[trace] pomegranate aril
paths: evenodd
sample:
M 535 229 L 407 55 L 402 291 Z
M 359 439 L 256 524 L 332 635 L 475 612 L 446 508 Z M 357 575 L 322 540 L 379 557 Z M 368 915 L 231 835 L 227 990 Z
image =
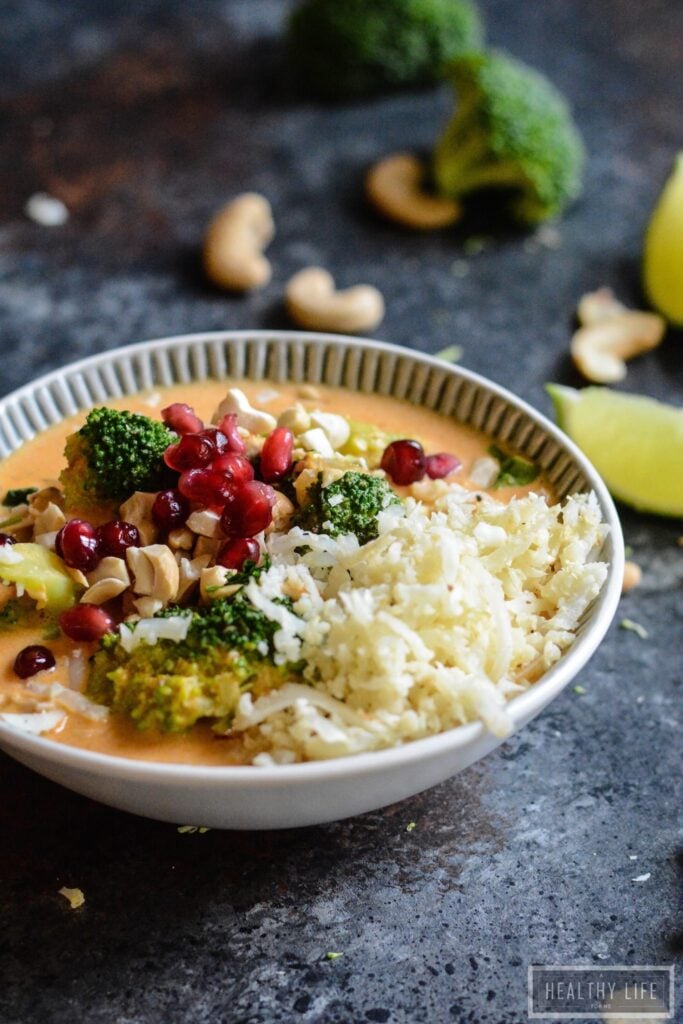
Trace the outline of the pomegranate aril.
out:
M 230 450 L 230 444 L 227 436 L 217 428 L 209 428 L 203 430 L 195 435 L 196 437 L 206 441 L 212 446 L 214 453 L 214 457 L 222 455 Z
M 104 609 L 98 606 L 89 604 L 79 604 L 65 611 L 60 615 L 59 624 L 63 633 L 72 640 L 79 642 L 93 642 L 102 638 L 105 634 L 114 631 L 114 620 Z
M 252 536 L 251 538 L 239 538 L 229 542 L 222 549 L 217 559 L 217 564 L 228 569 L 241 570 L 248 561 L 258 564 L 260 557 L 260 545 Z
M 47 648 L 41 645 L 31 645 L 22 649 L 17 655 L 14 662 L 14 671 L 20 678 L 24 679 L 34 675 L 38 672 L 54 668 L 55 666 L 55 658 L 52 652 Z
M 125 558 L 126 550 L 131 547 L 139 547 L 141 542 L 139 530 L 134 524 L 120 520 L 113 520 L 97 528 L 96 534 L 99 545 L 99 552 L 101 557 L 110 556 L 121 558 Z
M 268 482 L 274 482 L 282 479 L 290 471 L 292 464 L 292 454 L 294 446 L 294 436 L 291 430 L 285 427 L 276 427 L 265 440 L 261 453 L 260 464 L 260 472 L 263 479 Z
M 94 569 L 100 560 L 99 544 L 96 529 L 89 523 L 79 519 L 72 519 L 58 532 L 55 542 L 55 548 L 57 553 L 69 567 L 80 570 L 86 573 Z
M 218 430 L 227 438 L 230 451 L 240 454 L 246 453 L 246 445 L 244 440 L 238 430 L 238 420 L 236 414 L 226 414 L 218 423 Z
M 169 446 L 164 453 L 164 461 L 171 469 L 181 472 L 192 469 L 202 468 L 206 466 L 212 461 L 216 454 L 215 446 L 210 439 L 200 434 L 187 434 L 176 444 Z
M 4 532 L 0 532 L 0 546 L 9 545 L 13 545 L 15 542 L 15 538 L 8 534 Z
M 168 532 L 184 525 L 191 511 L 190 505 L 187 499 L 177 489 L 168 489 L 157 494 L 151 510 L 152 517 L 156 525 L 162 530 Z
M 224 474 L 213 469 L 206 469 L 190 470 L 181 475 L 178 486 L 182 494 L 191 501 L 203 506 L 223 507 L 231 500 L 234 494 L 235 486 Z
M 221 525 L 225 533 L 229 536 L 241 538 L 252 537 L 267 528 L 272 520 L 272 510 L 276 500 L 276 495 L 274 490 L 266 484 L 256 481 L 251 481 L 237 490 L 233 498 L 224 510 L 221 520 Z
M 211 469 L 221 473 L 229 479 L 233 485 L 240 485 L 254 479 L 254 470 L 252 465 L 247 458 L 235 452 L 229 452 L 226 454 L 222 455 L 212 463 Z
M 190 406 L 184 403 L 173 403 L 161 411 L 163 421 L 167 427 L 176 433 L 181 436 L 202 431 L 204 427 L 202 420 L 198 417 Z
M 427 456 L 425 462 L 426 475 L 432 479 L 442 479 L 453 473 L 462 467 L 462 461 L 450 453 L 441 452 Z
M 425 472 L 425 455 L 421 444 L 415 440 L 405 439 L 395 441 L 388 445 L 383 454 L 380 466 L 395 484 L 402 485 L 408 485 L 423 479 Z

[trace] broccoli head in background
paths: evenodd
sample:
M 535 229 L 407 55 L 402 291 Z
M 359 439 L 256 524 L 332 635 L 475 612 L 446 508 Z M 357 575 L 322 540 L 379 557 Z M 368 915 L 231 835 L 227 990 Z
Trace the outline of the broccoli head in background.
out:
M 291 17 L 289 27 L 289 48 L 290 62 L 295 73 L 310 92 L 323 99 L 338 100 L 360 98 L 393 88 L 430 83 L 437 80 L 444 65 L 454 57 L 480 46 L 483 36 L 479 14 L 471 0 L 303 0 Z
M 159 638 L 155 644 L 140 643 L 130 651 L 125 651 L 118 632 L 106 635 L 92 659 L 86 693 L 92 699 L 130 717 L 140 729 L 155 729 L 165 732 L 183 732 L 202 718 L 230 719 L 242 692 L 247 689 L 263 692 L 282 684 L 285 670 L 273 664 L 273 638 L 278 626 L 250 604 L 246 598 L 240 595 L 233 599 L 221 599 L 194 613 L 185 640 L 177 642 Z M 180 614 L 176 608 L 163 614 L 167 616 Z
M 333 536 L 354 534 L 361 545 L 378 538 L 378 514 L 391 505 L 400 504 L 400 500 L 384 478 L 356 472 L 347 472 L 337 480 L 323 487 L 321 478 L 308 489 L 308 503 L 299 510 L 295 518 L 295 525 L 309 532 L 324 533 Z
M 175 476 L 163 462 L 164 450 L 178 439 L 163 423 L 139 414 L 98 407 L 90 412 L 83 427 L 66 439 L 65 454 L 69 466 L 60 475 L 67 508 L 86 508 L 94 504 L 105 502 L 121 503 L 135 491 L 156 491 L 170 485 Z
M 534 225 L 559 213 L 580 193 L 584 148 L 564 98 L 542 74 L 500 52 L 465 55 L 451 64 L 450 74 L 458 96 L 457 108 L 435 150 L 433 168 L 435 182 L 439 193 L 454 199 L 483 188 L 506 189 L 510 196 L 510 212 L 521 224 Z

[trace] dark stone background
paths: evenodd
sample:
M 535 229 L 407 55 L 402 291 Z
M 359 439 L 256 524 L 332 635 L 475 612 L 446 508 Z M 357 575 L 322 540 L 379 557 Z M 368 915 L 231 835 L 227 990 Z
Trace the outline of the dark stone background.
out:
M 379 337 L 432 352 L 459 342 L 464 364 L 499 381 L 547 411 L 544 380 L 575 382 L 566 357 L 574 304 L 583 290 L 610 283 L 627 302 L 639 302 L 638 263 L 644 223 L 681 139 L 683 6 L 678 0 L 487 0 L 489 39 L 544 69 L 571 98 L 590 152 L 585 194 L 550 238 L 504 235 L 473 256 L 462 245 L 481 225 L 423 237 L 383 224 L 364 208 L 359 185 L 367 162 L 394 148 L 428 146 L 450 106 L 447 93 L 425 92 L 328 110 L 300 100 L 282 82 L 277 35 L 285 5 L 277 0 L 79 0 L 4 0 L 1 11 L 0 343 L 3 393 L 72 358 L 145 338 L 205 329 L 286 326 L 280 299 L 284 280 L 303 264 L 321 261 L 345 283 L 374 282 L 386 293 L 388 312 Z M 528 963 L 671 963 L 682 950 L 680 734 L 681 526 L 624 512 L 625 535 L 644 571 L 644 586 L 623 600 L 621 612 L 648 627 L 648 641 L 615 626 L 580 680 L 586 694 L 569 689 L 542 717 L 481 764 L 427 794 L 356 820 L 299 832 L 178 834 L 174 827 L 119 814 L 62 790 L 1 757 L 0 846 L 0 1020 L 5 1024 L 184 1022 L 516 1022 L 525 1020 Z M 198 246 L 207 217 L 227 196 L 246 188 L 265 192 L 274 204 L 279 234 L 270 251 L 276 272 L 271 286 L 246 299 L 229 299 L 206 286 L 198 270 Z M 671 333 L 661 350 L 631 365 L 627 388 L 682 402 L 682 336 Z M 72 214 L 64 228 L 42 229 L 21 215 L 25 199 L 40 188 L 63 198 Z M 73 913 L 56 891 L 64 884 L 83 888 L 87 905 Z

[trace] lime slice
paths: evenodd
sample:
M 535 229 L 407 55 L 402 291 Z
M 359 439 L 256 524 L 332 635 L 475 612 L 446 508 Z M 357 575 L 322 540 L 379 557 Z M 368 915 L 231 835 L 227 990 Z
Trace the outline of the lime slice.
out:
M 645 397 L 594 387 L 579 390 L 550 383 L 546 388 L 553 401 L 559 424 L 586 454 L 600 473 L 614 496 L 639 510 L 670 516 L 683 516 L 683 410 Z
M 677 158 L 671 175 L 667 182 L 651 217 L 645 239 L 643 269 L 645 290 L 653 306 L 657 309 L 672 323 L 679 326 L 683 325 L 683 152 Z

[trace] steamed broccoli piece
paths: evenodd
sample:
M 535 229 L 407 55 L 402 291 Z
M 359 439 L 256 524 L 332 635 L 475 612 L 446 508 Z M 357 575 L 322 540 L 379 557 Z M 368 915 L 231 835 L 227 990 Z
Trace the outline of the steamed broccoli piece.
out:
M 542 74 L 500 52 L 465 55 L 451 64 L 450 74 L 458 96 L 457 110 L 435 149 L 433 170 L 436 186 L 442 194 L 454 199 L 484 188 L 506 189 L 510 197 L 509 208 L 513 217 L 525 225 L 533 225 L 560 213 L 569 202 L 579 194 L 584 160 L 584 148 L 564 98 Z
M 136 491 L 157 491 L 170 484 L 174 476 L 162 460 L 165 449 L 177 440 L 177 436 L 162 423 L 139 414 L 98 407 L 90 412 L 83 427 L 67 438 L 65 452 L 68 465 L 59 478 L 64 488 L 66 507 L 86 507 L 94 503 L 112 501 L 120 503 Z
M 118 632 L 106 635 L 93 658 L 86 692 L 91 699 L 131 718 L 140 729 L 157 729 L 164 732 L 183 732 L 202 718 L 230 719 L 244 689 L 267 690 L 282 683 L 284 669 L 273 665 L 273 636 L 278 627 L 241 596 L 234 599 L 217 600 L 206 608 L 192 613 L 192 622 L 184 641 L 158 640 L 154 645 L 140 644 L 129 653 L 124 650 Z
M 290 18 L 288 46 L 291 66 L 305 87 L 312 93 L 324 99 L 337 100 L 360 98 L 398 87 L 426 84 L 437 80 L 444 65 L 456 56 L 479 47 L 484 37 L 476 6 L 469 0 L 324 0 L 304 0 Z
M 308 490 L 308 503 L 299 510 L 295 518 L 295 525 L 309 532 L 324 533 L 333 536 L 354 534 L 361 545 L 378 538 L 378 514 L 391 505 L 400 504 L 400 500 L 386 481 L 382 478 L 356 472 L 347 472 L 342 477 L 326 486 L 322 485 L 321 476 Z

